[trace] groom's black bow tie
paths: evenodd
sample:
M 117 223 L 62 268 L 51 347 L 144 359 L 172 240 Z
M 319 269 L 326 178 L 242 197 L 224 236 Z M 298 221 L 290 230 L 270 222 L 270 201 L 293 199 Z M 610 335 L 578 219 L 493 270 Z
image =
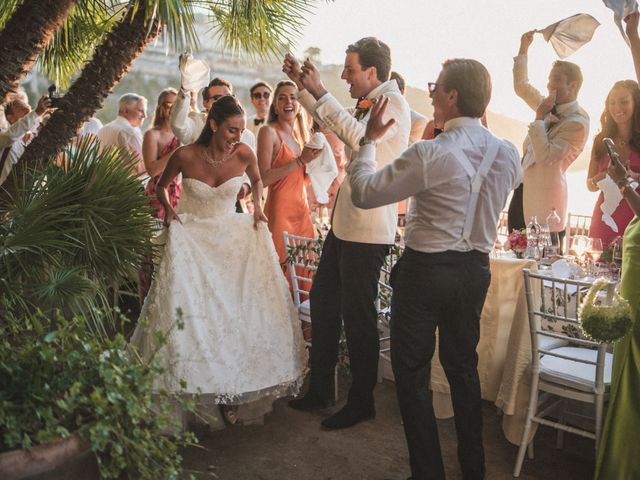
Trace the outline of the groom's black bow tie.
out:
M 255 127 L 256 126 L 258 126 L 265 122 L 265 120 L 264 118 L 260 119 L 258 118 L 253 119 Z

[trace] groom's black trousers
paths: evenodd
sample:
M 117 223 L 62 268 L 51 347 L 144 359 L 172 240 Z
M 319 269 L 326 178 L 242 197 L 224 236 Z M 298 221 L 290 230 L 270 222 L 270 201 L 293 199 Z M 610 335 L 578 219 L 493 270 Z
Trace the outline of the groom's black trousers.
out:
M 330 399 L 333 385 L 333 374 L 338 355 L 341 324 L 344 323 L 352 380 L 347 403 L 355 407 L 366 409 L 373 407 L 373 393 L 377 380 L 379 341 L 375 300 L 377 296 L 380 271 L 389 249 L 389 245 L 359 243 L 338 239 L 331 229 L 326 238 L 310 294 L 312 333 L 310 393 L 324 399 Z
M 484 478 L 484 455 L 482 441 L 482 421 L 480 384 L 477 369 L 478 360 L 476 350 L 480 334 L 479 320 L 490 281 L 489 255 L 477 251 L 463 252 L 449 251 L 438 253 L 422 253 L 407 247 L 392 272 L 390 281 L 393 288 L 391 312 L 391 355 L 398 399 L 410 456 L 412 479 L 419 480 L 445 478 L 430 387 L 431 361 L 435 348 L 435 330 L 439 332 L 439 357 L 450 385 L 458 443 L 458 456 L 465 480 Z

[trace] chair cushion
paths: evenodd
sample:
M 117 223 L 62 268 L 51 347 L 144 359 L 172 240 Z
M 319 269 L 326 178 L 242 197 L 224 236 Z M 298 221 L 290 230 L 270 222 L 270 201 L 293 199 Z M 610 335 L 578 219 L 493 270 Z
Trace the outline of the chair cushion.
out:
M 549 355 L 543 355 L 540 360 L 540 378 L 546 381 L 563 384 L 571 388 L 587 392 L 593 392 L 595 384 L 595 365 L 586 364 Z M 561 347 L 553 350 L 556 353 L 585 360 L 597 361 L 597 350 L 574 347 Z M 606 352 L 605 356 L 604 379 L 604 384 L 610 384 L 611 380 L 611 376 L 612 354 Z
M 307 299 L 299 305 L 298 310 L 302 317 L 303 316 L 310 317 L 310 301 L 311 300 Z
M 538 335 L 538 343 L 539 349 L 547 350 L 558 349 L 556 348 L 567 346 L 569 342 L 567 340 L 559 339 L 542 335 Z

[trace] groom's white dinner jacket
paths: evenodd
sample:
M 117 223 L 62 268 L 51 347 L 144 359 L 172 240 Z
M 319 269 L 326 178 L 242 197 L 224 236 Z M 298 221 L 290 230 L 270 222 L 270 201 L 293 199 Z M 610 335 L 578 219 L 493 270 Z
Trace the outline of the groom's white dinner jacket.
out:
M 347 173 L 338 193 L 332 216 L 332 229 L 335 236 L 341 240 L 372 244 L 394 244 L 397 221 L 397 203 L 367 210 L 358 208 L 351 202 L 350 164 L 346 169 Z M 298 94 L 299 102 L 322 125 L 332 130 L 345 144 L 348 156 L 352 159 L 359 148 L 358 142 L 364 135 L 370 112 L 359 120 L 354 117 L 354 108 L 346 109 L 328 92 L 317 101 L 308 91 L 303 90 Z M 410 107 L 400 92 L 394 79 L 381 84 L 370 92 L 366 98 L 376 99 L 383 94 L 389 98 L 384 120 L 395 119 L 395 123 L 377 143 L 377 152 L 376 157 L 378 170 L 384 168 L 408 148 L 409 135 L 411 127 Z

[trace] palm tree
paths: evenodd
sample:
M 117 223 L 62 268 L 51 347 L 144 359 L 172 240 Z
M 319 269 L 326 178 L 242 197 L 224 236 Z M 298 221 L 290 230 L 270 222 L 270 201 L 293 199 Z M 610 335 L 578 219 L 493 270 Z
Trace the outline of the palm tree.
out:
M 12 201 L 2 207 L 5 212 L 4 221 L 0 223 L 0 324 L 3 307 L 19 316 L 41 311 L 47 314 L 58 308 L 69 318 L 76 314 L 94 321 L 93 326 L 96 333 L 105 333 L 101 318 L 92 315 L 99 310 L 109 315 L 110 288 L 136 276 L 141 260 L 151 254 L 151 238 L 155 223 L 151 216 L 147 197 L 141 189 L 139 180 L 131 175 L 131 166 L 136 160 L 130 154 L 112 146 L 101 147 L 95 137 L 85 136 L 65 151 L 66 159 L 62 167 L 51 162 L 29 182 L 17 191 Z
M 193 26 L 195 7 L 208 8 L 210 17 L 225 45 L 235 50 L 244 50 L 255 55 L 270 56 L 286 50 L 299 31 L 312 7 L 313 0 L 130 0 L 119 20 L 96 49 L 90 62 L 86 65 L 61 102 L 59 109 L 55 111 L 40 133 L 25 151 L 20 164 L 33 164 L 58 152 L 73 138 L 80 127 L 87 120 L 101 107 L 104 100 L 129 69 L 134 61 L 144 49 L 164 28 L 171 45 L 198 44 Z
M 4 28 L 0 32 L 0 87 L 0 104 L 4 103 L 8 94 L 17 90 L 19 82 L 32 67 L 38 56 L 49 42 L 54 32 L 59 29 L 78 0 L 35 0 L 29 1 L 3 0 L 3 4 L 0 8 L 0 26 Z

